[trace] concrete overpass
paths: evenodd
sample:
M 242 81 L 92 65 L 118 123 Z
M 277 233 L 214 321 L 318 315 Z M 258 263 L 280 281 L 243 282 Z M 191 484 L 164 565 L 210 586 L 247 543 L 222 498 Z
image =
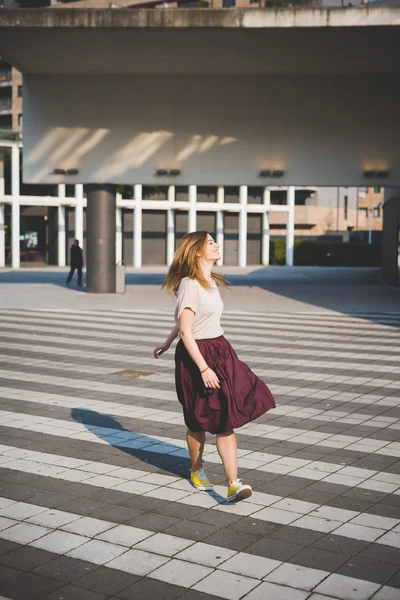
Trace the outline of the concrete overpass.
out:
M 135 184 L 140 205 L 140 184 L 191 186 L 194 199 L 196 185 L 240 186 L 240 203 L 246 204 L 247 186 L 373 185 L 400 186 L 400 158 L 398 110 L 400 103 L 400 55 L 398 51 L 400 8 L 367 6 L 358 8 L 282 10 L 247 9 L 85 10 L 4 10 L 0 12 L 0 54 L 24 73 L 24 180 L 31 183 L 92 184 L 88 189 L 88 291 L 112 291 L 114 278 L 115 212 L 115 184 Z M 242 218 L 242 239 L 246 240 L 246 225 Z M 189 228 L 196 228 L 195 219 L 189 217 Z M 96 259 L 101 245 L 101 261 Z

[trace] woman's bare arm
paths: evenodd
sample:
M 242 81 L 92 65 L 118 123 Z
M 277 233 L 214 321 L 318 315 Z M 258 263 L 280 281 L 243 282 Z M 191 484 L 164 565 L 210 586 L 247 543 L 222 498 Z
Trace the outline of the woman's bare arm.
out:
M 180 330 L 179 325 L 175 325 L 170 334 L 163 344 L 158 345 L 153 351 L 153 355 L 156 359 L 157 358 L 162 354 L 168 350 L 172 343 L 176 338 L 178 335 Z
M 192 310 L 188 308 L 185 308 L 182 313 L 179 320 L 181 337 L 186 349 L 198 368 L 202 374 L 203 381 L 206 387 L 220 388 L 218 377 L 211 368 L 210 369 L 201 353 L 192 333 L 192 327 L 194 318 L 194 314 Z

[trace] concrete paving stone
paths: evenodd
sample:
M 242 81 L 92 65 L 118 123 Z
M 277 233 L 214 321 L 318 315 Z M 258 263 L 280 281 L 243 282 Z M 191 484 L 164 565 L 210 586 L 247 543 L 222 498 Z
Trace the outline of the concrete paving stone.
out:
M 53 561 L 57 556 L 56 554 L 27 546 L 21 546 L 5 554 L 0 557 L 0 563 L 6 566 L 15 568 L 24 571 L 29 571 Z
M 4 583 L 2 585 L 1 593 L 7 598 L 11 598 L 14 600 L 42 600 L 53 591 L 60 588 L 60 582 L 53 579 L 42 577 L 32 573 L 23 573 L 23 574 Z
M 156 514 L 149 512 L 138 517 L 127 523 L 127 524 L 144 529 L 153 531 L 157 532 L 162 531 L 177 525 L 181 522 L 178 518 Z
M 154 532 L 133 527 L 132 526 L 118 525 L 101 533 L 96 536 L 98 539 L 124 546 L 130 547 L 153 535 L 154 537 Z
M 68 524 L 77 520 L 82 521 L 83 519 L 78 516 L 64 511 L 54 510 L 48 510 L 50 511 L 45 511 L 33 516 L 25 520 L 28 522 L 33 523 L 39 525 L 47 526 L 53 528 L 57 528 Z M 83 533 L 82 531 L 79 533 Z
M 254 555 L 248 554 L 244 552 L 239 552 L 221 564 L 219 565 L 219 569 L 228 571 L 249 577 L 261 579 L 281 565 L 281 561 L 266 558 Z
M 288 526 L 284 526 L 269 535 L 269 537 L 275 539 L 292 543 L 297 543 L 303 546 L 309 546 L 316 542 L 324 536 L 324 533 L 319 532 L 292 526 L 290 525 Z
M 307 592 L 268 582 L 262 583 L 246 596 L 246 600 L 264 600 L 268 597 L 268 600 L 305 600 L 309 597 L 309 592 Z
M 381 586 L 379 584 L 368 582 L 358 579 L 336 574 L 332 574 L 314 589 L 315 591 L 322 594 L 330 595 L 335 594 L 335 596 L 343 600 L 368 600 Z
M 157 533 L 136 544 L 135 549 L 142 550 L 171 557 L 179 553 L 189 547 L 193 545 L 194 541 L 190 541 L 174 536 Z
M 392 588 L 389 586 L 384 586 L 373 596 L 374 600 L 397 600 L 398 598 L 399 593 L 398 589 L 394 588 Z
M 38 548 L 59 554 L 64 554 L 90 541 L 90 538 L 63 531 L 54 531 L 37 539 L 30 544 L 34 547 Z
M 78 517 L 78 519 L 74 519 L 60 527 L 62 530 L 81 535 L 89 537 L 94 537 L 103 532 L 114 527 L 115 527 L 115 523 L 105 521 L 91 517 Z
M 0 556 L 2 556 L 11 551 L 20 547 L 18 544 L 7 540 L 0 539 Z
M 305 547 L 298 544 L 293 544 L 266 538 L 264 538 L 246 549 L 247 553 L 253 554 L 267 558 L 283 561 L 287 561 L 302 551 Z
M 43 600 L 106 600 L 107 596 L 78 587 L 74 585 L 67 585 L 67 586 L 60 588 L 56 591 L 44 597 Z
M 74 581 L 74 585 L 81 588 L 109 596 L 110 595 L 114 595 L 119 592 L 134 584 L 139 578 L 132 574 L 105 567 L 99 567 L 99 568 Z
M 114 569 L 121 570 L 135 575 L 142 576 L 147 575 L 159 567 L 168 562 L 171 562 L 169 558 L 143 551 L 132 549 L 107 563 L 107 567 Z
M 191 590 L 187 591 L 183 587 L 170 584 L 157 580 L 144 577 L 135 584 L 116 594 L 115 598 L 122 600 L 153 600 L 156 598 L 160 600 L 173 600 L 185 598 L 187 600 L 186 594 L 191 592 Z M 205 598 L 197 599 L 198 600 L 206 600 Z
M 16 502 L 0 509 L 0 516 L 15 519 L 21 521 L 26 519 L 34 515 L 41 513 L 46 512 L 46 509 L 42 507 L 33 506 L 23 502 Z
M 175 585 L 181 585 L 185 587 L 190 587 L 203 579 L 212 572 L 212 568 L 196 564 L 192 564 L 175 558 L 166 564 L 151 572 L 150 577 L 156 579 Z
M 288 559 L 290 563 L 296 564 L 325 571 L 334 572 L 342 565 L 351 559 L 351 555 L 348 555 L 312 547 L 304 548 L 303 549 L 290 557 Z
M 182 560 L 200 564 L 211 567 L 216 567 L 236 554 L 236 552 L 220 546 L 214 546 L 208 543 L 198 542 L 180 552 L 175 557 Z
M 27 523 L 22 522 L 12 526 L 6 529 L 1 532 L 1 538 L 15 542 L 19 544 L 27 544 L 39 539 L 51 532 L 51 529 Z
M 391 587 L 398 589 L 400 589 L 400 575 L 399 571 L 388 581 L 388 585 Z
M 336 535 L 334 533 L 330 534 L 324 535 L 310 545 L 312 548 L 318 548 L 341 554 L 346 554 L 351 556 L 356 555 L 361 552 L 370 545 L 370 543 L 362 540 L 354 540 L 349 538 Z
M 67 553 L 68 556 L 95 563 L 102 566 L 127 551 L 128 548 L 99 540 L 93 539 L 79 546 Z
M 216 595 L 222 598 L 238 600 L 257 586 L 259 585 L 259 580 L 241 575 L 228 573 L 220 571 L 214 571 L 194 586 L 195 590 Z
M 398 571 L 398 567 L 392 564 L 362 559 L 354 555 L 349 562 L 341 566 L 337 571 L 337 573 L 351 577 L 382 584 L 388 583 L 391 579 Z
M 24 572 L 20 570 L 2 565 L 0 567 L 0 585 L 6 582 L 21 576 Z M 0 599 L 1 600 L 1 596 Z
M 98 565 L 65 556 L 60 556 L 49 562 L 47 562 L 43 565 L 33 569 L 33 573 L 46 577 L 58 580 L 65 583 L 71 582 L 95 570 L 100 568 Z
M 264 579 L 269 582 L 276 583 L 282 585 L 287 585 L 294 588 L 311 591 L 315 587 L 330 575 L 330 572 L 288 563 L 284 563 L 275 570 L 267 575 Z
M 215 526 L 208 525 L 190 520 L 185 520 L 178 523 L 169 527 L 163 531 L 164 533 L 197 541 L 203 540 L 212 534 L 218 531 L 219 527 Z

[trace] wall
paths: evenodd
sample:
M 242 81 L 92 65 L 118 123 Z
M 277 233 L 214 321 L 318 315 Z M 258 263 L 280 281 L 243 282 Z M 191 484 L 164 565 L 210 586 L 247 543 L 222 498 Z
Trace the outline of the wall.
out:
M 39 76 L 27 75 L 24 80 L 24 180 L 28 182 L 116 183 L 224 185 L 261 184 L 353 186 L 365 185 L 362 169 L 390 169 L 391 175 L 386 185 L 400 185 L 400 152 L 398 125 L 398 107 L 400 103 L 400 81 L 386 76 L 312 76 L 296 77 L 274 76 L 211 77 L 170 76 Z M 268 168 L 285 170 L 285 176 L 278 180 L 261 180 L 258 176 L 259 170 Z M 62 177 L 51 175 L 54 168 L 79 168 L 79 176 Z M 183 172 L 179 177 L 156 177 L 155 169 L 176 168 Z M 370 185 L 382 185 L 382 181 L 371 181 Z M 390 94 L 381 94 L 384 89 L 390 89 Z

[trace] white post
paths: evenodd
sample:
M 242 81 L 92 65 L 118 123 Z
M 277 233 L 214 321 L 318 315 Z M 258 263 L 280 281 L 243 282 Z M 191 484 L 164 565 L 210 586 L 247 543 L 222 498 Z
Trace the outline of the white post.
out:
M 289 186 L 287 192 L 287 202 L 288 210 L 287 217 L 286 240 L 286 266 L 293 266 L 294 256 L 294 228 L 295 206 L 295 186 Z
M 64 205 L 60 204 L 58 207 L 58 267 L 65 267 L 66 263 L 66 213 Z M 58 184 L 58 194 L 59 198 L 65 198 L 66 194 L 66 188 L 65 184 Z
M 122 246 L 123 242 L 122 235 L 122 208 L 117 207 L 116 210 L 116 253 L 115 255 L 116 265 L 119 265 L 122 261 Z M 116 196 L 117 203 L 122 198 L 121 194 L 117 193 Z
M 240 267 L 245 267 L 247 263 L 247 211 L 248 187 L 245 185 L 241 185 L 239 189 L 240 212 L 239 213 L 239 232 L 238 263 Z
M 372 242 L 372 223 L 373 213 L 373 209 L 370 208 L 369 211 L 369 227 L 368 240 L 368 244 L 371 244 Z
M 134 267 L 142 267 L 142 184 L 134 184 L 134 197 L 135 201 L 134 218 L 134 225 L 133 229 L 134 241 L 133 247 L 134 255 Z
M 20 154 L 18 145 L 14 144 L 12 147 L 12 151 L 11 155 L 12 159 L 11 172 L 12 177 L 11 180 L 11 192 L 13 197 L 12 202 L 11 229 L 11 236 L 12 240 L 11 244 L 12 268 L 20 268 L 20 206 L 19 202 L 20 188 Z
M 83 184 L 76 184 L 75 187 L 75 194 L 77 202 L 75 209 L 75 239 L 79 240 L 80 247 L 83 248 L 84 239 L 83 228 Z
M 221 259 L 217 261 L 217 266 L 222 266 L 224 257 L 223 255 L 224 251 L 224 215 L 223 211 L 224 197 L 224 186 L 218 186 L 217 191 L 217 198 L 218 210 L 216 214 L 216 241 L 219 245 Z
M 189 199 L 188 222 L 188 233 L 195 232 L 196 230 L 196 218 L 197 216 L 196 211 L 197 189 L 197 185 L 189 185 L 188 194 Z
M 167 263 L 168 267 L 172 262 L 175 251 L 175 231 L 174 212 L 172 208 L 167 209 Z M 175 201 L 175 186 L 169 186 L 168 191 L 168 202 L 170 203 Z
M 268 266 L 270 261 L 270 228 L 269 217 L 270 197 L 271 195 L 269 187 L 265 187 L 263 193 L 263 203 L 265 207 L 265 211 L 262 216 L 262 265 Z
M 0 152 L 0 268 L 5 266 L 5 206 L 3 203 L 2 199 L 5 193 L 4 167 L 2 154 Z

